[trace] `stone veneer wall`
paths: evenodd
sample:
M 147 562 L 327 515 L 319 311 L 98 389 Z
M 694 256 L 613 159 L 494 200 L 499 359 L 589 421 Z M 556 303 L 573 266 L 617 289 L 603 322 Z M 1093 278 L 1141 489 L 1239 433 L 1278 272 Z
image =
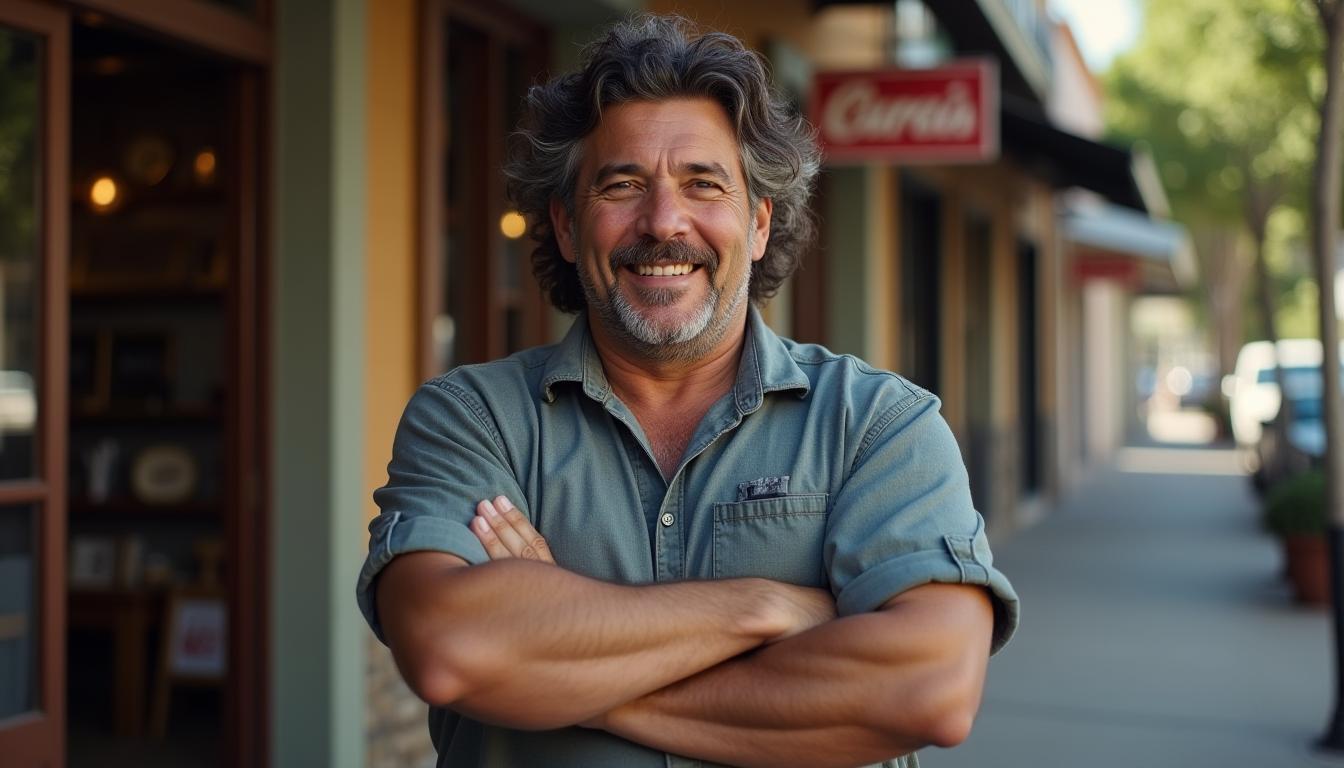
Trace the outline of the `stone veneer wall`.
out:
M 387 648 L 371 636 L 367 638 L 366 671 L 366 768 L 433 768 L 436 756 L 427 728 L 427 706 L 412 693 L 403 681 Z

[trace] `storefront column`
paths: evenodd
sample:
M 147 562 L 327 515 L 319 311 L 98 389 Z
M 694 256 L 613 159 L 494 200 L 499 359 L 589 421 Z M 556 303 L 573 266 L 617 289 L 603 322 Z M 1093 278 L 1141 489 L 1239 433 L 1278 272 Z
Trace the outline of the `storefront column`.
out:
M 897 308 L 893 297 L 899 293 L 897 273 L 899 267 L 894 221 L 898 205 L 893 169 L 868 166 L 829 169 L 825 171 L 825 243 L 829 314 L 828 345 L 833 351 L 855 355 L 880 368 L 894 369 L 898 360 L 895 347 Z
M 364 0 L 285 0 L 277 4 L 274 160 L 273 335 L 271 366 L 273 449 L 270 666 L 272 671 L 271 766 L 359 766 L 364 758 L 364 645 L 367 633 L 354 606 L 353 588 L 366 543 L 363 485 L 364 310 L 365 84 Z

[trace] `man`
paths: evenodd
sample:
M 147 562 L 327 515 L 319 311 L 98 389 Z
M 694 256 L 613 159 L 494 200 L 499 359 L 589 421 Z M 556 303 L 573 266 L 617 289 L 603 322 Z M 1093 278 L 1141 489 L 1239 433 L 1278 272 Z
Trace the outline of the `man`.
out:
M 775 337 L 754 309 L 793 269 L 812 232 L 806 201 L 819 164 L 810 131 L 770 94 L 761 61 L 726 34 L 691 35 L 680 20 L 648 17 L 618 25 L 586 52 L 583 69 L 533 89 L 508 171 L 511 192 L 539 241 L 534 270 L 555 305 L 580 314 L 563 342 L 484 365 L 459 368 L 420 387 L 402 418 L 358 590 L 361 608 L 414 691 L 427 702 L 440 765 L 581 766 L 914 764 L 903 756 L 926 744 L 953 745 L 965 738 L 979 703 L 988 655 L 1008 639 L 1016 622 L 1016 596 L 992 562 L 955 443 L 930 394 L 852 358 Z

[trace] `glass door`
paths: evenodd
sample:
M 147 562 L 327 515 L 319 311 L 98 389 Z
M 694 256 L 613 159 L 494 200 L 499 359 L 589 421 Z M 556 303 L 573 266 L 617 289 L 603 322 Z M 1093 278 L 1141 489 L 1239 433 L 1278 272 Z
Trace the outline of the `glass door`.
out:
M 0 6 L 0 754 L 8 767 L 63 765 L 64 702 L 63 698 L 65 561 L 65 407 L 66 391 L 65 322 L 67 199 L 69 19 L 66 11 L 32 0 L 8 0 Z

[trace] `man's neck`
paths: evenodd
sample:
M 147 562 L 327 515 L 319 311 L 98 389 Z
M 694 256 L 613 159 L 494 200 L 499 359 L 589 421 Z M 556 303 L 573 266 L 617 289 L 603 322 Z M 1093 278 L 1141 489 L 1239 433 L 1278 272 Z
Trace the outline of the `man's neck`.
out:
M 590 315 L 589 322 L 591 333 L 609 383 L 616 394 L 637 413 L 650 409 L 657 411 L 666 408 L 690 408 L 702 414 L 708 406 L 733 387 L 746 334 L 746 312 L 744 307 L 741 318 L 733 322 L 724 337 L 705 356 L 693 361 L 666 361 L 649 359 L 614 338 L 601 324 L 601 320 Z

